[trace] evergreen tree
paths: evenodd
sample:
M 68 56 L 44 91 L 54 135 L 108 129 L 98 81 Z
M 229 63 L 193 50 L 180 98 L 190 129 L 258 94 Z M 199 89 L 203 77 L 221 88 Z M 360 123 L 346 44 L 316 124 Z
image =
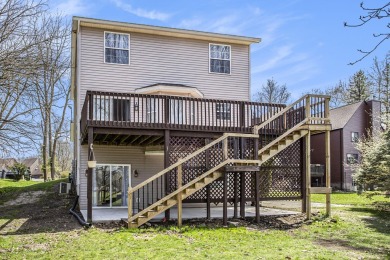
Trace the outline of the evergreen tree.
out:
M 365 74 L 363 70 L 360 70 L 354 74 L 350 79 L 349 81 L 349 85 L 347 89 L 347 93 L 346 100 L 348 104 L 356 103 L 357 102 L 367 100 L 370 96 L 370 92 L 368 79 Z
M 390 191 L 390 129 L 387 129 L 386 131 L 379 134 L 373 135 L 362 141 L 357 144 L 357 147 L 361 154 L 362 158 L 361 162 L 357 166 L 356 173 L 354 177 L 355 181 L 364 188 L 373 187 L 380 190 Z

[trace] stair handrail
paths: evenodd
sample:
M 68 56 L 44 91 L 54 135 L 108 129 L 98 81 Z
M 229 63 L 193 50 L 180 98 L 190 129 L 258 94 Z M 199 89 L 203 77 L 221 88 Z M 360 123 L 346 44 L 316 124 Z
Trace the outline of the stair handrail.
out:
M 211 147 L 224 140 L 230 137 L 234 137 L 253 138 L 258 138 L 258 135 L 252 134 L 229 133 L 226 133 L 222 135 L 222 136 L 199 149 L 185 157 L 179 160 L 175 163 L 166 168 L 139 184 L 135 186 L 128 189 L 129 192 L 134 192 L 146 185 L 148 183 L 160 177 L 166 173 L 174 169 L 198 155 Z
M 168 194 L 163 198 L 162 198 L 154 203 L 148 207 L 146 208 L 150 209 L 172 198 L 189 187 L 194 184 L 199 180 L 205 177 L 211 173 L 217 171 L 224 166 L 230 163 L 241 162 L 244 160 L 230 159 L 226 159 L 214 167 L 210 169 L 194 179 L 172 192 Z M 130 221 L 135 219 L 139 216 L 143 214 L 143 211 L 141 211 L 136 214 L 130 217 Z M 261 163 L 260 162 L 259 160 L 245 160 L 245 162 L 257 163 Z
M 329 104 L 330 96 L 328 95 L 307 94 L 306 94 L 291 104 L 287 106 L 283 109 L 265 121 L 258 125 L 254 125 L 253 128 L 253 133 L 258 135 L 258 131 L 262 128 L 263 128 L 271 122 L 287 112 L 297 104 L 305 99 L 309 101 L 309 102 L 305 104 L 306 110 L 307 112 L 308 110 L 308 106 L 311 106 L 310 102 L 310 98 L 312 97 L 323 98 L 325 99 L 325 116 L 324 120 L 329 120 Z M 310 116 L 308 117 L 307 113 L 305 113 L 305 117 L 301 122 L 305 120 L 310 120 Z

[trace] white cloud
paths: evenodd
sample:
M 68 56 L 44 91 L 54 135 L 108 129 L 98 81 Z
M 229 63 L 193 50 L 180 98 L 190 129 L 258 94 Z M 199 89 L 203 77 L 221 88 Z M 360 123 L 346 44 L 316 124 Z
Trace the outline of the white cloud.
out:
M 140 17 L 156 20 L 164 21 L 170 18 L 171 15 L 167 13 L 160 12 L 155 10 L 150 11 L 140 8 L 135 8 L 131 5 L 127 3 L 125 3 L 120 0 L 112 0 L 112 1 L 116 6 L 124 11 Z
M 81 0 L 68 0 L 66 1 L 62 1 L 58 4 L 54 4 L 54 8 L 53 9 L 57 11 L 66 15 L 85 15 L 89 14 L 90 6 L 85 3 Z
M 253 67 L 254 68 L 250 71 L 253 73 L 260 73 L 269 70 L 281 65 L 279 64 L 292 53 L 292 46 L 283 46 L 279 48 L 278 48 L 276 52 L 272 58 L 262 63 L 261 65 Z
M 196 28 L 202 24 L 203 23 L 202 19 L 198 18 L 193 18 L 191 19 L 185 19 L 180 22 L 178 26 L 180 28 L 191 29 Z

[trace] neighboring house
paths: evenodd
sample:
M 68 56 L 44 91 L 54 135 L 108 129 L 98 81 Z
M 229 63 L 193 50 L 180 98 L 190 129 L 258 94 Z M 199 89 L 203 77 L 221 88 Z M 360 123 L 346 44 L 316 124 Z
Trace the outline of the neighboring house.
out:
M 77 166 L 77 189 L 81 211 L 86 212 L 87 220 L 91 221 L 104 209 L 109 219 L 118 218 L 120 212 L 130 213 L 131 225 L 140 225 L 162 212 L 169 218 L 169 208 L 182 203 L 177 192 L 186 203 L 206 203 L 208 218 L 210 203 L 223 203 L 226 209 L 228 200 L 236 209 L 239 201 L 241 206 L 241 216 L 245 215 L 244 203 L 273 199 L 305 200 L 304 183 L 303 146 L 302 138 L 308 135 L 310 126 L 305 119 L 314 116 L 310 106 L 325 115 L 328 97 L 305 98 L 285 109 L 285 105 L 250 102 L 250 45 L 261 41 L 257 38 L 222 34 L 75 17 L 72 24 L 72 74 L 71 85 L 74 102 L 74 153 Z M 329 129 L 324 118 L 319 118 L 316 130 Z M 88 168 L 87 161 L 96 161 L 96 167 Z M 268 160 L 267 166 L 260 169 L 258 165 Z M 224 222 L 227 214 L 224 210 Z M 131 209 L 125 210 L 129 204 Z
M 14 174 L 10 169 L 17 161 L 16 159 L 12 158 L 6 158 L 4 159 L 0 159 L 0 178 L 13 178 Z
M 38 178 L 42 178 L 42 173 L 40 168 L 39 158 L 34 157 L 32 158 L 25 159 L 21 162 L 26 165 L 30 171 L 31 175 L 31 178 L 38 179 Z
M 381 127 L 380 122 L 380 101 L 363 101 L 330 110 L 330 115 L 332 127 L 331 136 L 331 185 L 335 188 L 345 190 L 356 190 L 356 186 L 353 180 L 353 175 L 354 171 L 352 165 L 361 159 L 358 151 L 355 145 L 360 139 L 366 137 L 370 131 L 379 131 Z M 324 165 L 325 161 L 324 150 L 324 134 L 318 134 L 311 137 L 312 156 L 311 159 L 312 164 L 320 164 Z

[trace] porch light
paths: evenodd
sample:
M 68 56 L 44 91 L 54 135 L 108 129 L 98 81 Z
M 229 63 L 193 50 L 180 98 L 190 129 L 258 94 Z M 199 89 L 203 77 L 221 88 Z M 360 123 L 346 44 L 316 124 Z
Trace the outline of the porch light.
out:
M 88 168 L 96 168 L 96 161 L 93 150 L 93 144 L 90 144 L 90 151 L 88 161 Z

